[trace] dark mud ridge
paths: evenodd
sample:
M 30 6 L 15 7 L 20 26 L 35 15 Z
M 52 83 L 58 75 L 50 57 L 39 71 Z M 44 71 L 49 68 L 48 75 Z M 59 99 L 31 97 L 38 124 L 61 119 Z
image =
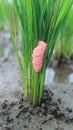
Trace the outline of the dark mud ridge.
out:
M 68 130 L 66 129 L 65 128 L 66 124 L 69 124 L 73 126 L 72 121 L 73 123 L 73 118 L 71 119 L 69 119 L 68 114 L 67 116 L 65 112 L 61 107 L 61 99 L 55 100 L 53 97 L 54 94 L 48 89 L 44 90 L 44 91 L 41 103 L 39 106 L 35 107 L 32 106 L 30 100 L 28 99 L 24 99 L 24 95 L 22 94 L 19 99 L 20 100 L 9 103 L 6 99 L 3 103 L 0 103 L 0 130 L 65 130 L 63 129 Z M 70 113 L 73 111 L 68 109 L 67 111 Z M 73 128 L 71 127 L 72 129 L 69 130 L 73 130 Z

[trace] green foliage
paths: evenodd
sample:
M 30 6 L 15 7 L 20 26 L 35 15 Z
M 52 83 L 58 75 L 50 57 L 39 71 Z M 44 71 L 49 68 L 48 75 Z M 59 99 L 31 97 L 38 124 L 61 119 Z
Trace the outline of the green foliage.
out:
M 59 60 L 61 56 L 65 58 L 70 59 L 73 54 L 73 6 L 70 10 L 69 14 L 68 15 L 67 20 L 64 26 L 60 32 L 57 39 L 55 48 L 56 54 L 56 56 Z
M 0 29 L 1 31 L 4 27 L 3 20 L 3 12 L 2 8 L 3 6 L 3 2 L 0 0 Z
M 16 29 L 18 27 L 18 23 L 20 22 L 18 21 L 18 17 L 16 13 L 16 10 L 14 5 L 13 2 L 10 2 L 9 4 L 7 0 L 0 0 L 0 28 L 4 28 L 4 24 L 6 24 L 6 21 L 8 21 L 9 19 L 11 19 L 11 21 L 10 24 L 12 24 L 11 26 L 12 26 L 13 29 L 13 26 L 16 26 Z M 12 20 L 13 18 L 12 17 L 14 17 L 15 25 L 13 25 L 14 23 L 12 23 L 13 21 Z M 9 13 L 10 13 L 10 16 L 9 16 Z M 12 12 L 10 12 L 12 10 Z M 9 24 L 9 21 L 8 24 Z M 9 8 L 11 8 L 9 9 Z M 11 15 L 12 15 L 12 16 Z M 14 16 L 13 15 L 14 15 Z M 11 18 L 10 17 L 11 17 Z
M 22 59 L 20 56 L 18 52 L 18 45 L 16 41 L 16 28 L 11 26 L 12 19 L 14 22 L 12 23 L 15 23 L 14 14 L 12 11 L 11 7 L 6 10 L 5 17 L 8 17 L 6 22 L 7 22 L 8 27 L 11 35 L 13 45 L 18 61 L 22 76 L 24 88 L 24 92 L 25 96 L 30 98 L 34 106 L 35 105 L 39 103 L 40 103 L 44 87 L 45 72 L 51 57 L 54 47 L 56 38 L 61 27 L 64 26 L 65 21 L 70 8 L 73 2 L 73 0 L 34 0 L 14 0 L 14 4 L 21 23 L 21 27 L 22 45 Z M 42 70 L 38 73 L 35 72 L 32 66 L 32 54 L 33 50 L 37 45 L 39 40 L 42 40 L 46 42 L 47 46 L 45 54 L 44 59 Z

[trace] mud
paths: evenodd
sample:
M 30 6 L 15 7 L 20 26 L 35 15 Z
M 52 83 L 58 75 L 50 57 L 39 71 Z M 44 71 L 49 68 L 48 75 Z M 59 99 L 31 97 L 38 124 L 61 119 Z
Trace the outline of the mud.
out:
M 32 130 L 49 130 L 47 129 L 54 130 L 73 130 L 73 107 L 71 108 L 67 105 L 67 106 L 65 110 L 64 107 L 65 106 L 62 102 L 66 100 L 62 99 L 64 98 L 64 95 L 62 94 L 63 98 L 61 97 L 57 96 L 53 93 L 48 89 L 44 90 L 44 91 L 42 99 L 41 104 L 36 107 L 33 107 L 29 99 L 25 99 L 23 95 L 23 93 L 18 99 L 18 101 L 8 102 L 10 101 L 5 100 L 4 102 L 0 103 L 0 130 Z M 67 103 L 67 101 L 63 103 Z

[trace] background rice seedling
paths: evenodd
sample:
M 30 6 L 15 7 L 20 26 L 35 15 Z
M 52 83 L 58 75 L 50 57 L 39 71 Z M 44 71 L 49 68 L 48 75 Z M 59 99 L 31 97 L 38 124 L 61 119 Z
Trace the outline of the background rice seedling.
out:
M 70 59 L 73 54 L 73 26 L 72 28 L 73 24 L 73 6 L 70 10 L 70 12 L 69 12 L 67 20 L 64 26 L 60 32 L 59 33 L 56 43 L 55 50 L 56 56 L 59 60 L 62 56 L 63 57 L 67 59 Z
M 7 15 L 5 11 L 7 11 L 8 8 L 11 8 L 11 9 L 14 15 L 14 19 L 15 19 L 15 25 L 17 29 L 19 24 L 18 17 L 16 13 L 16 11 L 13 2 L 7 2 L 7 0 L 0 0 L 0 28 L 2 28 L 3 29 L 6 26 L 6 22 L 8 20 L 8 13 L 9 13 L 9 11 L 7 12 Z M 8 6 L 9 6 L 9 7 Z M 11 14 L 10 15 L 11 15 Z M 18 30 L 18 29 L 17 30 Z

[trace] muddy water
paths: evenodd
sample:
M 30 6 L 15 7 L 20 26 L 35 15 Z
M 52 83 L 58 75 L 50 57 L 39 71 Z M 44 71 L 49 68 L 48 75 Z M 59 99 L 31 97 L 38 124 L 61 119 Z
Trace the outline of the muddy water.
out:
M 45 81 L 45 85 L 47 85 L 55 82 L 56 83 L 73 83 L 73 69 L 70 67 L 69 66 L 65 67 L 61 66 L 63 67 L 59 67 L 58 69 L 58 67 L 54 69 L 52 68 L 47 68 L 46 72 Z
M 47 68 L 46 72 L 45 85 L 46 85 L 45 88 L 46 89 L 48 93 L 48 97 L 51 96 L 48 100 L 46 96 L 47 101 L 46 104 L 44 99 L 43 101 L 43 105 L 36 107 L 38 108 L 33 108 L 29 100 L 24 99 L 23 96 L 23 89 L 22 84 L 20 78 L 20 74 L 18 69 L 18 65 L 15 56 L 11 53 L 12 47 L 10 43 L 11 42 L 10 39 L 9 34 L 6 33 L 8 32 L 2 32 L 0 36 L 0 130 L 50 130 L 73 130 L 73 70 L 72 66 L 67 67 L 65 66 L 54 68 Z M 45 116 L 45 114 L 46 110 L 47 112 Z M 45 108 L 44 106 L 45 104 Z

